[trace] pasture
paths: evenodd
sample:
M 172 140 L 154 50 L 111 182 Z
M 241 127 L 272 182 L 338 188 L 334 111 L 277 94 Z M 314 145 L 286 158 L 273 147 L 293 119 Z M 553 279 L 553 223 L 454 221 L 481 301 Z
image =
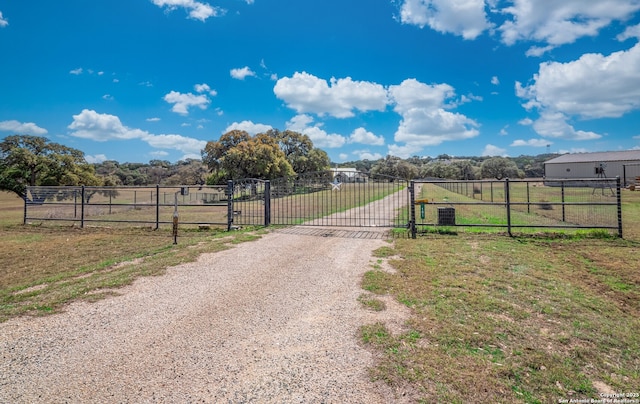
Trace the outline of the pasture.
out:
M 640 382 L 640 239 L 640 192 L 622 191 L 624 239 L 606 237 L 596 232 L 534 234 L 511 238 L 502 235 L 463 233 L 457 235 L 425 234 L 416 240 L 398 239 L 376 252 L 375 262 L 362 280 L 363 295 L 360 300 L 368 309 L 385 310 L 381 296 L 390 295 L 411 310 L 411 317 L 402 333 L 394 333 L 381 323 L 364 325 L 359 332 L 362 343 L 376 353 L 377 363 L 370 373 L 372 380 L 380 380 L 422 402 L 515 402 L 538 403 L 575 399 L 600 398 L 600 394 L 637 393 Z M 160 276 L 167 267 L 196 258 L 200 254 L 224 249 L 228 243 L 251 240 L 268 230 L 236 232 L 181 230 L 179 245 L 173 245 L 169 229 L 130 228 L 22 225 L 23 202 L 11 194 L 0 192 L 0 322 L 17 315 L 40 315 L 60 311 L 69 301 L 98 299 L 118 293 L 118 288 L 142 276 Z

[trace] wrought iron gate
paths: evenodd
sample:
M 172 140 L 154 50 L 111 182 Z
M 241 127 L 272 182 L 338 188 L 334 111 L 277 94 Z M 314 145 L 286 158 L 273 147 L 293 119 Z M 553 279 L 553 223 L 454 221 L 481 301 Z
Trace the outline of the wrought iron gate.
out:
M 332 170 L 305 174 L 292 178 L 284 178 L 271 181 L 264 181 L 252 179 L 232 182 L 229 186 L 233 195 L 229 210 L 234 225 L 290 225 L 344 227 L 408 227 L 410 220 L 410 204 L 409 185 L 406 180 L 388 176 L 376 175 L 350 170 Z

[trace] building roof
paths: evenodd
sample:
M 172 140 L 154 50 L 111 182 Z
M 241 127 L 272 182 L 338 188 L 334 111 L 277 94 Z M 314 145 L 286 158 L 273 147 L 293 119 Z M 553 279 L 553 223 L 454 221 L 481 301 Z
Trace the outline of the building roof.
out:
M 638 161 L 640 164 L 640 150 L 629 150 L 625 151 L 603 152 L 585 153 L 565 154 L 547 161 L 543 164 L 575 163 L 603 162 L 620 161 Z

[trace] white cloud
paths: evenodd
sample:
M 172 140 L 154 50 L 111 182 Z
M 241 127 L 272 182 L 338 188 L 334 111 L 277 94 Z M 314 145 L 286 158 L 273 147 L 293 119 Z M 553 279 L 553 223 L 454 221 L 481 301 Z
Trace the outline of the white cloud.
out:
M 157 122 L 161 120 L 161 119 L 157 117 L 153 117 L 151 118 L 147 118 L 146 121 L 149 122 Z
M 417 155 L 422 151 L 422 147 L 410 144 L 406 145 L 400 145 L 394 144 L 388 146 L 388 154 L 394 156 L 402 158 L 408 158 L 412 156 Z
M 497 76 L 493 76 L 491 79 L 491 84 L 495 85 L 499 85 L 500 83 L 499 78 Z
M 109 101 L 115 100 L 113 96 L 109 94 L 106 94 L 102 96 L 102 99 Z
M 632 26 L 630 26 L 626 28 L 624 32 L 618 35 L 617 38 L 620 41 L 624 41 L 630 38 L 636 38 L 640 39 L 640 24 Z
M 4 15 L 2 13 L 0 10 L 0 27 L 6 27 L 8 24 L 8 20 L 2 16 Z
M 373 133 L 368 131 L 360 126 L 359 128 L 355 129 L 349 137 L 349 143 L 358 143 L 370 145 L 384 145 L 385 141 L 383 136 L 377 136 Z
M 519 83 L 516 84 L 516 91 L 518 96 L 528 101 L 526 105 L 530 108 L 539 106 L 570 115 L 576 115 L 588 119 L 607 117 L 619 117 L 626 113 L 640 108 L 640 43 L 628 50 L 616 52 L 608 56 L 600 54 L 584 54 L 577 60 L 566 63 L 548 62 L 540 64 L 539 72 L 534 75 L 533 82 L 530 86 L 524 87 Z
M 538 49 L 534 54 L 549 50 L 553 47 L 574 42 L 579 38 L 586 36 L 596 36 L 600 30 L 616 20 L 624 20 L 640 9 L 640 3 L 636 0 L 564 0 L 560 1 L 550 0 L 513 0 L 511 6 L 503 8 L 500 12 L 511 17 L 498 28 L 502 35 L 502 40 L 506 45 L 511 45 L 519 41 L 532 41 L 544 43 L 547 47 Z
M 149 153 L 149 155 L 158 158 L 163 158 L 169 155 L 169 153 L 165 151 L 159 150 L 157 151 L 153 151 Z
M 519 124 L 523 126 L 528 126 L 533 125 L 534 121 L 532 119 L 528 118 L 521 119 L 523 120 L 518 121 L 518 125 Z
M 339 159 L 343 161 L 346 161 L 348 158 L 349 157 L 348 154 L 344 153 L 340 153 L 339 155 Z
M 403 117 L 394 138 L 396 142 L 401 142 L 420 147 L 438 145 L 446 141 L 462 140 L 472 138 L 479 134 L 478 123 L 462 114 L 447 111 L 446 100 L 455 95 L 453 88 L 446 84 L 427 85 L 414 79 L 407 79 L 397 86 L 389 86 L 389 92 L 395 104 L 394 110 Z
M 7 121 L 0 121 L 0 131 L 11 132 L 15 134 L 19 134 L 32 135 L 38 136 L 47 134 L 49 132 L 47 130 L 39 127 L 34 123 L 22 123 L 16 120 L 9 120 Z
M 547 140 L 543 139 L 531 139 L 526 141 L 524 140 L 516 140 L 509 146 L 514 147 L 519 147 L 523 146 L 534 147 L 545 147 L 553 143 Z
M 400 12 L 400 18 L 402 23 L 416 25 L 420 27 L 428 26 L 433 30 L 444 33 L 450 33 L 461 36 L 465 39 L 474 39 L 493 26 L 487 19 L 484 0 L 405 0 L 402 4 Z
M 485 0 L 400 0 L 400 22 L 407 24 L 411 24 L 423 27 L 427 26 L 438 32 L 454 34 L 470 40 L 475 39 L 485 31 L 492 32 L 495 28 L 500 33 L 502 42 L 508 45 L 523 41 L 535 42 L 541 44 L 532 46 L 527 52 L 527 56 L 539 56 L 558 46 L 575 42 L 579 38 L 587 36 L 595 36 L 604 28 L 616 21 L 627 21 L 640 7 L 640 0 L 511 0 L 507 1 Z M 625 38 L 638 35 L 634 30 L 621 35 Z
M 533 122 L 533 129 L 540 135 L 547 138 L 558 138 L 568 140 L 593 140 L 601 138 L 602 136 L 596 133 L 588 131 L 577 130 L 567 122 L 569 118 L 564 114 L 559 112 L 547 111 L 541 111 L 540 118 Z
M 341 147 L 348 141 L 344 136 L 337 134 L 329 134 L 321 128 L 322 124 L 320 123 L 313 125 L 313 119 L 310 115 L 297 115 L 286 123 L 286 129 L 298 132 L 307 135 L 312 141 L 315 147 L 324 148 L 322 147 L 331 148 L 336 148 Z
M 243 80 L 247 77 L 255 77 L 256 73 L 251 70 L 248 66 L 244 66 L 246 67 L 230 69 L 230 73 L 231 77 L 239 80 Z
M 87 163 L 94 164 L 98 164 L 108 160 L 107 156 L 104 154 L 99 154 L 97 155 L 85 155 L 85 159 Z
M 358 160 L 368 160 L 373 161 L 378 160 L 384 157 L 379 153 L 373 153 L 368 150 L 354 150 L 352 154 L 356 156 L 357 156 Z
M 507 125 L 500 129 L 499 133 L 501 136 L 505 136 L 508 135 L 508 130 L 507 130 L 509 126 L 510 125 Z
M 83 68 L 77 68 L 72 70 L 68 73 L 75 75 L 81 75 L 83 72 Z
M 190 18 L 196 19 L 204 22 L 208 18 L 224 14 L 225 10 L 218 7 L 213 7 L 207 3 L 204 3 L 193 0 L 152 0 L 153 4 L 159 7 L 165 7 L 169 11 L 175 10 L 179 7 L 186 9 L 189 13 Z
M 387 92 L 382 85 L 370 82 L 360 81 L 354 81 L 349 77 L 342 79 L 331 78 L 329 83 L 325 80 L 304 72 L 295 72 L 292 78 L 286 77 L 279 79 L 274 87 L 275 95 L 298 113 L 314 113 L 320 116 L 328 114 L 338 118 L 346 118 L 354 116 L 354 110 L 365 111 L 383 111 L 388 103 Z
M 205 83 L 201 84 L 196 84 L 194 87 L 195 91 L 199 93 L 207 93 L 212 96 L 216 96 L 217 95 L 217 91 L 211 89 L 209 85 Z
M 175 91 L 171 91 L 171 92 L 165 95 L 163 99 L 168 103 L 173 104 L 172 111 L 179 114 L 183 115 L 187 115 L 189 112 L 189 108 L 193 106 L 197 107 L 201 109 L 206 109 L 210 101 L 208 97 L 204 94 L 196 95 L 189 93 L 184 94 Z
M 506 152 L 506 150 L 499 147 L 491 144 L 487 144 L 484 149 L 481 155 L 484 156 L 488 157 L 495 156 L 507 157 Z
M 133 129 L 123 125 L 118 117 L 110 114 L 100 114 L 95 111 L 86 109 L 77 115 L 73 115 L 73 121 L 68 127 L 71 131 L 71 136 L 102 142 L 113 140 L 132 140 L 136 139 L 144 141 L 154 148 L 176 150 L 183 152 L 185 156 L 200 156 L 200 152 L 206 145 L 206 141 L 199 140 L 174 134 L 167 134 L 155 135 L 140 129 Z
M 223 133 L 226 133 L 233 130 L 241 130 L 253 135 L 260 133 L 264 133 L 274 128 L 272 126 L 264 124 L 257 124 L 246 120 L 241 122 L 235 122 L 230 125 L 225 129 Z

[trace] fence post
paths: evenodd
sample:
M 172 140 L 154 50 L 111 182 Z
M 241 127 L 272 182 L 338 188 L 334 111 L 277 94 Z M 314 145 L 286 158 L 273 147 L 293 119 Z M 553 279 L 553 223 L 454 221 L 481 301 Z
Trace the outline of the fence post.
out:
M 416 239 L 417 233 L 416 225 L 415 210 L 415 181 L 410 181 L 409 191 L 410 201 L 410 211 L 409 226 L 411 234 L 412 239 Z
M 505 199 L 506 205 L 507 223 L 508 233 L 512 238 L 511 223 L 511 214 L 510 193 L 510 187 L 509 178 L 505 178 Z
M 619 176 L 617 176 L 616 179 L 617 201 L 618 224 L 618 234 L 619 238 L 623 238 L 622 217 L 622 213 L 621 192 L 621 180 Z
M 561 193 L 562 213 L 562 220 L 564 223 L 566 218 L 565 199 L 565 183 L 563 180 L 561 183 Z
M 227 196 L 227 206 L 228 210 L 227 215 L 228 218 L 227 223 L 227 231 L 230 231 L 232 229 L 233 219 L 233 196 L 234 184 L 232 180 L 228 180 L 227 184 L 227 188 L 226 192 Z
M 85 212 L 85 188 L 84 184 L 81 188 L 81 228 L 84 228 Z
M 156 186 L 156 225 L 155 230 L 158 230 L 159 228 L 160 216 L 160 199 L 159 192 L 160 188 L 158 183 Z
M 530 210 L 530 185 L 529 181 L 526 182 L 527 186 L 527 213 L 531 213 Z
M 271 222 L 271 201 L 270 186 L 270 182 L 268 179 L 266 182 L 265 180 L 264 199 L 264 210 L 265 208 L 264 215 L 264 223 L 265 227 L 269 226 Z
M 23 198 L 24 203 L 23 220 L 23 225 L 26 225 L 27 223 L 27 213 L 28 215 L 27 208 L 27 204 L 28 198 L 26 192 L 28 192 L 28 187 Z

